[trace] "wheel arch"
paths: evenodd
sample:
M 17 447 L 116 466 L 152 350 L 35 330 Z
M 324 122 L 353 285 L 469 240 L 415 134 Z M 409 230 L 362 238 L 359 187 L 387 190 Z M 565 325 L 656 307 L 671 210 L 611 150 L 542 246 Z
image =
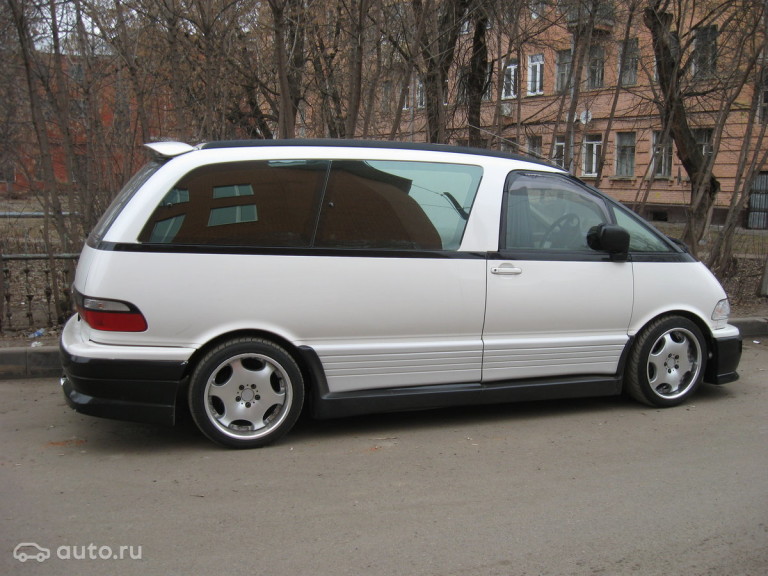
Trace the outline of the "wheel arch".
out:
M 304 381 L 305 395 L 307 399 L 311 397 L 308 393 L 325 377 L 319 359 L 314 360 L 317 356 L 312 348 L 304 346 L 297 346 L 289 340 L 273 332 L 255 329 L 241 329 L 220 334 L 197 349 L 188 360 L 185 375 L 186 386 L 188 386 L 190 376 L 199 362 L 211 350 L 226 341 L 238 338 L 259 338 L 269 341 L 282 347 L 292 356 L 301 370 Z
M 701 332 L 707 344 L 707 354 L 711 354 L 712 342 L 713 338 L 712 329 L 709 323 L 699 314 L 693 311 L 684 309 L 673 309 L 660 312 L 653 316 L 646 318 L 633 333 L 631 333 L 630 345 L 634 345 L 637 336 L 650 325 L 665 317 L 678 316 L 685 318 L 694 323 Z

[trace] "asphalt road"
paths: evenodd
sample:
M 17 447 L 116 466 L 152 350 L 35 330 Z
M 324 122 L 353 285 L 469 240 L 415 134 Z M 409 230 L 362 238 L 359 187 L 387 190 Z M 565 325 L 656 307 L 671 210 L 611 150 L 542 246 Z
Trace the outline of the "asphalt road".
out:
M 759 343 L 747 339 L 740 381 L 723 387 L 705 386 L 689 405 L 667 410 L 650 409 L 619 398 L 535 403 L 301 423 L 281 443 L 262 450 L 230 451 L 207 442 L 189 423 L 173 429 L 95 419 L 70 411 L 54 379 L 0 382 L 4 400 L 0 408 L 2 513 L 0 575 L 300 575 L 410 576 L 553 575 L 764 575 L 768 570 L 768 343 Z M 14 549 L 21 543 L 35 544 L 51 553 L 44 562 L 15 560 Z

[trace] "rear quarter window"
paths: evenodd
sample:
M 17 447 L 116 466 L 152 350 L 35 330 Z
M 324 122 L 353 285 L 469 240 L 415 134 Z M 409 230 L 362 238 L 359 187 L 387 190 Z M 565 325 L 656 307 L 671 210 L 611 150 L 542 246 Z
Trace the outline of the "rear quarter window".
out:
M 289 247 L 306 247 L 310 245 L 314 230 L 318 202 L 327 170 L 328 161 L 268 161 L 229 163 L 205 166 L 192 170 L 165 195 L 140 233 L 139 240 L 144 243 Z
M 90 234 L 88 238 L 88 243 L 93 246 L 102 240 L 107 231 L 120 213 L 146 181 L 164 164 L 160 161 L 150 161 L 134 174 L 121 190 L 99 220 Z

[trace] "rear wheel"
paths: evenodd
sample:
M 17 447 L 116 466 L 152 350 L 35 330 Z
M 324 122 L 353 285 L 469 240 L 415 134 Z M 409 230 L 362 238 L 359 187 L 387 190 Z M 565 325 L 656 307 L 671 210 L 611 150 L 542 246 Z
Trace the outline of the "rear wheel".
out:
M 628 392 L 634 399 L 649 405 L 663 407 L 675 406 L 683 402 L 693 394 L 702 381 L 706 365 L 706 344 L 700 329 L 692 321 L 680 316 L 667 316 L 656 320 L 644 328 L 639 334 L 630 354 L 625 380 Z
M 304 398 L 304 384 L 300 369 L 294 359 L 286 350 L 270 341 L 256 338 L 240 338 L 227 341 L 210 351 L 200 360 L 192 374 L 189 390 L 189 405 L 192 416 L 199 429 L 210 439 L 226 446 L 237 448 L 255 448 L 274 442 L 291 429 L 300 414 Z

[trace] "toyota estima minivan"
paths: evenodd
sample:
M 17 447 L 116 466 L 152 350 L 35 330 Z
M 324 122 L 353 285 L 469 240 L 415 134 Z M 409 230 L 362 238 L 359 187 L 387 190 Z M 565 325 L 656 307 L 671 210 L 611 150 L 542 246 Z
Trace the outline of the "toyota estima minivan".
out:
M 625 208 L 556 167 L 505 154 L 461 148 L 326 140 L 209 143 L 195 147 L 169 141 L 149 145 L 155 156 L 123 189 L 89 237 L 81 255 L 73 288 L 78 313 L 67 322 L 60 342 L 64 366 L 63 389 L 70 406 L 83 413 L 128 420 L 173 423 L 178 409 L 186 404 L 200 430 L 212 440 L 231 447 L 259 447 L 274 441 L 291 429 L 303 408 L 320 418 L 377 412 L 523 400 L 627 394 L 644 403 L 665 408 L 686 401 L 703 382 L 719 384 L 735 381 L 742 348 L 738 329 L 728 324 L 729 304 L 723 289 L 702 263 Z

